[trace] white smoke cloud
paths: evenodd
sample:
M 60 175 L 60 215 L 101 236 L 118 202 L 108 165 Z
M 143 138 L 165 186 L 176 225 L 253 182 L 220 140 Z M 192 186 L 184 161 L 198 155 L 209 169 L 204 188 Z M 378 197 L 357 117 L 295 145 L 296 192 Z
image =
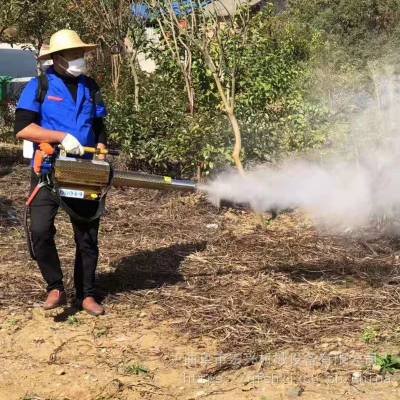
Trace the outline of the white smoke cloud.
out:
M 330 157 L 320 162 L 310 160 L 305 157 L 287 160 L 275 165 L 262 165 L 247 171 L 244 177 L 233 171 L 223 173 L 202 188 L 207 194 L 210 201 L 217 205 L 222 200 L 240 203 L 248 203 L 257 213 L 273 209 L 302 208 L 319 224 L 337 229 L 362 227 L 370 222 L 372 218 L 394 216 L 400 207 L 400 77 L 391 74 L 375 77 L 375 93 L 369 95 L 364 93 L 358 96 L 358 110 L 351 119 L 351 133 L 348 138 L 347 151 Z

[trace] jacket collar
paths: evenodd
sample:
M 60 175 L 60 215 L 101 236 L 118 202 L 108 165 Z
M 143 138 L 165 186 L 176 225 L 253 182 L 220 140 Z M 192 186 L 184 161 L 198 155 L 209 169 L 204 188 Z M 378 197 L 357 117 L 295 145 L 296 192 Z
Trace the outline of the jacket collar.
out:
M 67 86 L 68 83 L 75 83 L 78 85 L 77 90 L 77 96 L 75 104 L 76 106 L 76 112 L 78 113 L 83 103 L 85 96 L 85 92 L 84 88 L 86 80 L 86 75 L 81 75 L 78 77 L 70 77 L 62 75 L 56 72 L 53 66 L 50 66 L 45 73 L 60 81 L 64 83 L 64 89 L 68 94 L 72 101 L 73 101 L 71 94 Z

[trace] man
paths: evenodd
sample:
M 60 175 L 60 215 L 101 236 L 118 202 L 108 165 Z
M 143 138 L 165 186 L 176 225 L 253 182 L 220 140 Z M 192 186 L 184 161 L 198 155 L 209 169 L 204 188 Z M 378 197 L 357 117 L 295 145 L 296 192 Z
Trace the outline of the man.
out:
M 17 138 L 27 140 L 35 143 L 34 147 L 43 142 L 61 144 L 68 153 L 80 157 L 85 156 L 83 146 L 106 148 L 106 137 L 103 119 L 107 113 L 98 87 L 94 81 L 85 75 L 85 64 L 84 53 L 94 49 L 97 45 L 84 43 L 75 31 L 64 29 L 52 35 L 48 51 L 37 58 L 41 61 L 52 58 L 53 65 L 46 70 L 47 91 L 42 99 L 37 95 L 43 90 L 39 77 L 30 81 L 21 95 L 16 112 L 15 130 Z M 54 220 L 59 206 L 55 197 L 46 187 L 42 187 L 31 204 L 30 226 L 32 245 L 40 271 L 47 284 L 47 298 L 43 306 L 47 310 L 66 304 L 66 296 L 60 262 L 54 240 L 55 233 Z M 99 225 L 98 217 L 90 223 L 71 218 L 76 246 L 74 276 L 77 303 L 89 313 L 96 316 L 104 313 L 104 308 L 95 300 L 94 293 L 95 272 L 98 259 L 98 244 L 97 240 Z M 88 200 L 68 199 L 68 205 L 78 214 L 84 217 L 94 215 L 97 204 Z M 31 192 L 40 179 L 32 172 Z

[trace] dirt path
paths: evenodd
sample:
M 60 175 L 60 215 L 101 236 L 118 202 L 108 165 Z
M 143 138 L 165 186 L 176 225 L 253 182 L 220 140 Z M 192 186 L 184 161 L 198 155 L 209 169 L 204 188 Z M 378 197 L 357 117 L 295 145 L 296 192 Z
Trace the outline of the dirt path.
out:
M 44 296 L 42 280 L 34 263 L 28 259 L 20 220 L 27 176 L 27 168 L 16 167 L 0 181 L 0 400 L 14 400 L 198 399 L 223 400 L 238 399 L 277 400 L 299 398 L 308 400 L 337 399 L 400 399 L 399 374 L 380 374 L 373 367 L 375 354 L 398 354 L 400 341 L 399 320 L 399 274 L 396 241 L 385 239 L 355 241 L 318 237 L 307 221 L 297 216 L 282 216 L 277 221 L 260 226 L 257 218 L 249 214 L 225 210 L 215 210 L 198 197 L 174 195 L 134 190 L 121 190 L 111 194 L 101 230 L 101 258 L 98 283 L 108 314 L 95 319 L 71 308 L 44 313 L 40 306 Z M 64 215 L 58 219 L 58 244 L 64 248 L 60 255 L 64 266 L 68 291 L 72 293 L 72 254 L 71 229 Z
M 0 398 L 9 400 L 32 399 L 80 399 L 84 400 L 117 399 L 199 399 L 203 398 L 224 400 L 233 399 L 288 399 L 300 397 L 307 400 L 332 399 L 375 399 L 380 396 L 386 400 L 399 399 L 398 382 L 393 376 L 379 383 L 374 376 L 349 385 L 349 366 L 340 364 L 340 351 L 303 354 L 288 351 L 276 354 L 263 365 L 259 364 L 224 373 L 210 379 L 203 379 L 201 372 L 216 354 L 213 343 L 201 339 L 188 341 L 184 332 L 177 332 L 168 324 L 153 324 L 144 310 L 131 310 L 121 306 L 111 307 L 106 317 L 94 319 L 81 312 L 64 320 L 62 314 L 53 312 L 46 315 L 38 306 L 23 313 L 2 313 L 0 335 L 2 370 L 0 374 Z M 353 354 L 354 358 L 366 363 L 366 354 Z M 332 342 L 334 348 L 341 348 Z
M 55 312 L 45 314 L 38 306 L 23 313 L 2 315 L 0 336 L 2 367 L 0 378 L 0 399 L 7 399 L 169 399 L 278 399 L 297 398 L 300 393 L 303 399 L 373 399 L 384 393 L 387 400 L 400 398 L 395 377 L 379 383 L 375 377 L 350 386 L 347 368 L 340 363 L 340 352 L 309 353 L 279 353 L 269 360 L 273 365 L 256 365 L 225 373 L 210 379 L 202 379 L 201 371 L 216 353 L 213 343 L 202 340 L 188 341 L 184 332 L 177 332 L 167 324 L 153 324 L 145 310 L 131 310 L 121 306 L 114 306 L 104 318 L 93 319 L 81 312 L 64 320 L 63 315 Z M 362 354 L 352 355 L 356 358 L 366 357 Z

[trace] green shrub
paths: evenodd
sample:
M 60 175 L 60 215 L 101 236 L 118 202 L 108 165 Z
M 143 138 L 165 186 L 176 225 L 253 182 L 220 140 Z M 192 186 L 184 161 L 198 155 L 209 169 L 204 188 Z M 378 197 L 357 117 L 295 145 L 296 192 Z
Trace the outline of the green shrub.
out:
M 143 79 L 139 110 L 135 110 L 134 103 L 133 89 L 129 85 L 125 89 L 126 94 L 120 96 L 124 100 L 117 100 L 109 93 L 107 97 L 107 104 L 109 111 L 107 122 L 110 139 L 126 153 L 132 160 L 131 167 L 158 173 L 167 173 L 179 177 L 183 176 L 190 177 L 194 175 L 199 167 L 206 173 L 213 168 L 215 164 L 225 164 L 228 156 L 226 150 L 229 146 L 227 124 L 224 118 L 209 112 L 196 113 L 193 117 L 187 113 L 185 95 L 182 88 L 172 85 L 168 77 L 156 74 L 147 78 Z
M 230 67 L 240 54 L 240 61 L 237 65 L 236 112 L 241 126 L 244 146 L 243 155 L 245 163 L 253 163 L 276 159 L 292 151 L 301 151 L 318 146 L 325 141 L 324 125 L 327 113 L 322 106 L 307 96 L 308 82 L 313 77 L 309 62 L 321 44 L 320 37 L 311 29 L 303 30 L 299 23 L 288 20 L 287 16 L 276 16 L 271 8 L 267 7 L 252 19 L 248 30 L 249 40 L 245 47 L 239 48 L 235 47 L 230 37 L 224 37 L 227 48 L 236 49 L 226 53 L 226 69 Z M 108 126 L 112 140 L 123 148 L 133 161 L 133 166 L 155 172 L 166 172 L 178 175 L 192 175 L 200 168 L 203 174 L 230 164 L 233 144 L 233 137 L 228 121 L 221 108 L 221 102 L 216 91 L 214 80 L 197 51 L 192 51 L 193 60 L 192 69 L 195 94 L 195 115 L 189 115 L 183 77 L 169 51 L 159 47 L 150 51 L 158 66 L 155 73 L 149 76 L 143 74 L 140 78 L 140 109 L 136 112 L 133 99 L 134 87 L 125 75 L 122 100 L 116 100 L 110 91 L 108 98 L 110 114 Z

